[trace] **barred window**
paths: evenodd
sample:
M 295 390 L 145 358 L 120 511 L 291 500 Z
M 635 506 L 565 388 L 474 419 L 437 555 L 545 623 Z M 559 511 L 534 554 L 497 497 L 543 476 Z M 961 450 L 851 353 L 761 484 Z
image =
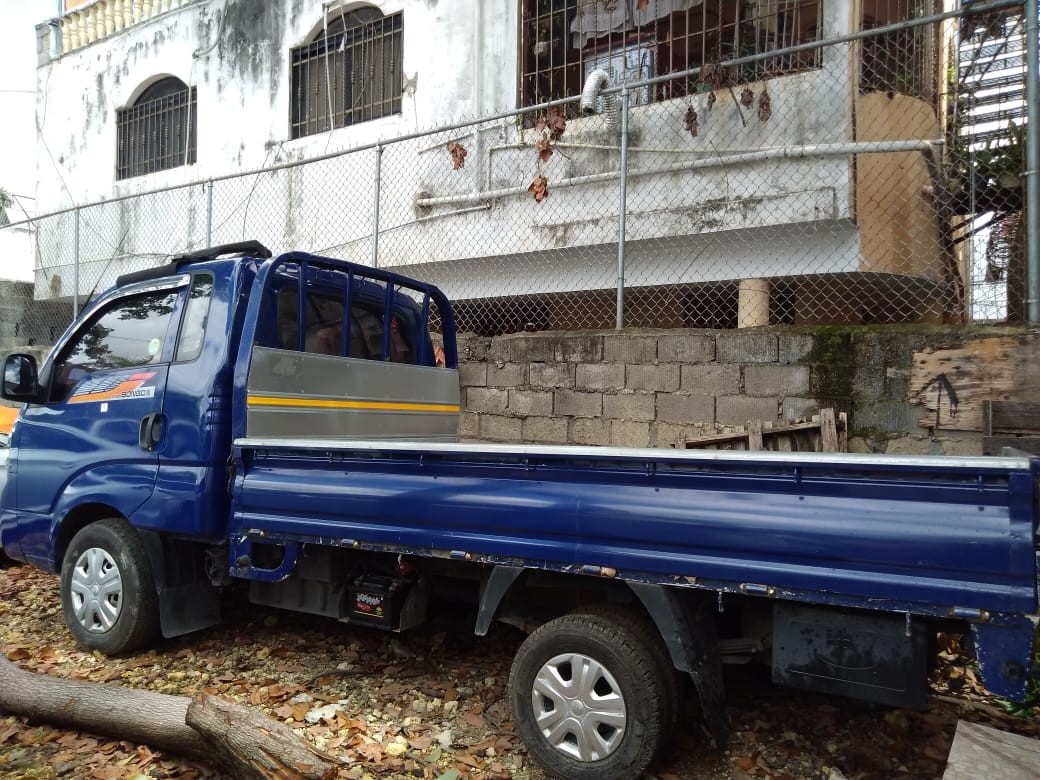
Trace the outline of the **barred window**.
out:
M 118 151 L 117 158 L 117 178 L 122 179 L 194 163 L 196 159 L 196 89 L 190 88 L 177 78 L 167 77 L 146 88 L 132 106 L 117 112 Z
M 394 114 L 401 112 L 403 14 L 399 12 L 387 17 L 373 7 L 364 7 L 332 15 L 312 41 L 291 51 L 291 138 L 297 138 Z
M 894 31 L 864 39 L 860 44 L 860 92 L 864 94 L 875 91 L 904 93 L 934 103 L 939 93 L 939 25 L 928 25 Z M 934 0 L 862 0 L 862 29 L 867 30 L 886 26 L 940 12 L 942 6 Z
M 700 67 L 704 69 L 700 77 L 680 78 L 632 92 L 633 103 L 647 103 L 686 95 L 705 89 L 769 78 L 820 66 L 819 51 L 767 58 L 735 68 L 715 69 L 711 65 L 818 40 L 822 19 L 822 0 L 558 0 L 522 0 L 521 69 L 520 101 L 523 107 L 579 94 L 585 79 L 596 68 L 609 72 L 613 86 Z

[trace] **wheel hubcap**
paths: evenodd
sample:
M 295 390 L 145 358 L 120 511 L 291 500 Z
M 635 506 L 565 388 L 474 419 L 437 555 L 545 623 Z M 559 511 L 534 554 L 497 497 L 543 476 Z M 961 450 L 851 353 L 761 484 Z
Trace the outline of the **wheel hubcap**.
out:
M 537 725 L 543 735 L 555 749 L 577 760 L 586 761 L 602 760 L 618 749 L 625 731 L 627 717 L 624 697 L 613 675 L 598 661 L 584 654 L 568 653 L 555 656 L 545 663 L 535 677 L 532 694 L 532 700 Z
M 79 623 L 87 630 L 93 633 L 105 633 L 113 627 L 120 614 L 123 592 L 120 572 L 113 558 L 102 548 L 89 548 L 81 554 L 74 565 L 70 586 L 70 595 L 74 613 Z

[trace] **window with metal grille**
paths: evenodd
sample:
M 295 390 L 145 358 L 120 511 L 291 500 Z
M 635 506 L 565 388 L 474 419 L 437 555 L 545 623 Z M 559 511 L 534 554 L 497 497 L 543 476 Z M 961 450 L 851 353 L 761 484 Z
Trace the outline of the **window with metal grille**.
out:
M 312 41 L 291 51 L 291 78 L 292 86 L 290 126 L 292 139 L 395 114 L 401 111 L 403 13 L 385 16 L 376 8 L 364 7 L 331 16 Z
M 702 67 L 701 76 L 683 77 L 632 92 L 632 103 L 648 103 L 745 82 L 765 79 L 821 66 L 819 50 L 765 58 L 736 67 L 718 68 L 710 67 L 740 57 L 752 56 L 818 40 L 822 19 L 822 0 L 522 0 L 520 101 L 524 107 L 579 94 L 585 79 L 595 68 L 608 71 L 612 86 Z
M 928 25 L 893 31 L 863 39 L 860 43 L 860 92 L 897 92 L 917 97 L 932 103 L 937 100 L 939 89 L 939 25 Z M 940 12 L 942 6 L 934 0 L 862 0 L 862 26 L 864 30 L 887 26 Z
M 117 178 L 122 179 L 195 163 L 196 159 L 196 89 L 190 88 L 177 78 L 169 77 L 161 80 L 147 88 L 131 107 L 117 111 L 118 152 L 117 157 Z

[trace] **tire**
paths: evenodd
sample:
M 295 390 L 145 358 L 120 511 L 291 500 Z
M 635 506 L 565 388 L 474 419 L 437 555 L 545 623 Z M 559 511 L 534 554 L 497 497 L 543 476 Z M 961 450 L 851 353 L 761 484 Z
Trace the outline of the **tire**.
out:
M 158 602 L 152 568 L 140 538 L 128 523 L 119 517 L 93 523 L 80 530 L 73 538 L 64 556 L 61 575 L 61 597 L 65 621 L 74 639 L 82 648 L 111 655 L 133 651 L 153 641 L 158 634 Z
M 668 711 L 667 695 L 662 691 L 662 677 L 652 644 L 633 621 L 606 610 L 576 611 L 542 625 L 523 642 L 514 659 L 509 680 L 509 694 L 518 731 L 535 760 L 552 776 L 564 780 L 601 780 L 605 778 L 637 778 L 649 767 L 663 744 Z
M 592 616 L 599 615 L 625 625 L 628 630 L 643 638 L 652 655 L 662 697 L 662 747 L 666 748 L 678 731 L 680 718 L 685 708 L 685 698 L 689 676 L 676 669 L 672 662 L 670 654 L 656 625 L 651 618 L 639 609 L 606 603 L 582 606 L 580 613 Z

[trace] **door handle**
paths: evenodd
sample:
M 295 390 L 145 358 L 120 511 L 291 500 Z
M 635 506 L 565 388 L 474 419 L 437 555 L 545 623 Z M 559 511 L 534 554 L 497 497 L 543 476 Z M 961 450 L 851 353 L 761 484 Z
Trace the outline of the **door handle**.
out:
M 163 415 L 157 413 L 153 413 L 142 417 L 139 432 L 139 447 L 148 452 L 153 452 L 157 448 L 161 441 L 163 433 Z

